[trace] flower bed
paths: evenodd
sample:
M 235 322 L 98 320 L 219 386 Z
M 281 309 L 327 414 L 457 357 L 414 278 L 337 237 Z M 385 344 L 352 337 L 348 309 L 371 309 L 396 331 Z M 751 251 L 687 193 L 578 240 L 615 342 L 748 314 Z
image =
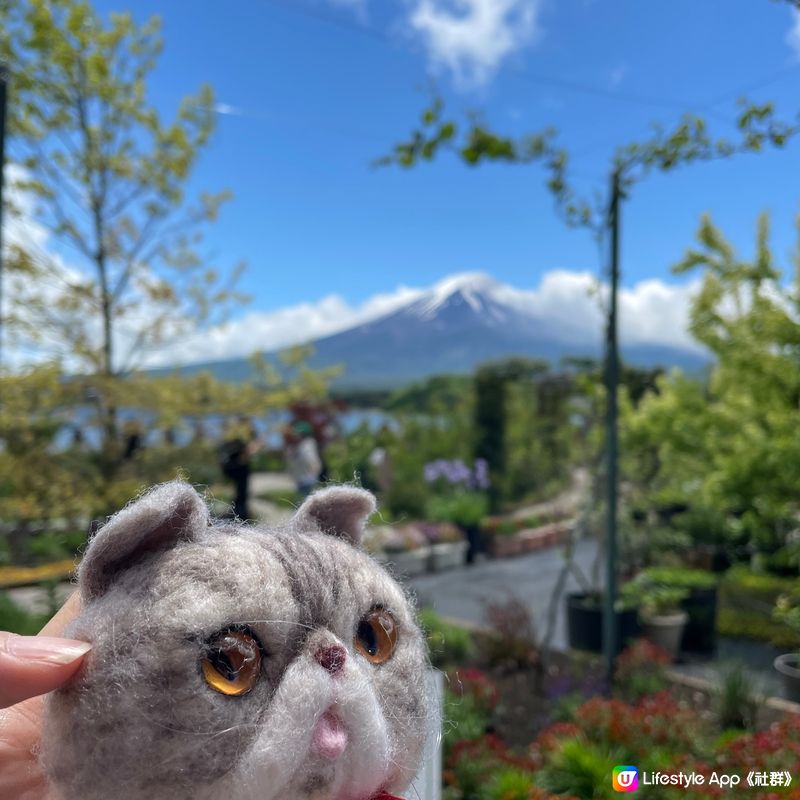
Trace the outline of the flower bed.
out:
M 789 714 L 759 731 L 728 730 L 712 694 L 685 688 L 671 689 L 665 669 L 670 658 L 646 642 L 639 642 L 620 657 L 613 699 L 608 698 L 597 676 L 600 662 L 555 655 L 546 674 L 537 677 L 536 670 L 497 671 L 484 661 L 483 670 L 470 666 L 448 670 L 443 733 L 444 755 L 444 800 L 599 800 L 618 796 L 612 787 L 612 773 L 616 765 L 635 765 L 641 778 L 636 796 L 653 800 L 677 800 L 687 796 L 685 787 L 644 784 L 643 773 L 670 775 L 693 772 L 706 778 L 703 784 L 691 787 L 692 798 L 731 800 L 745 796 L 753 800 L 800 800 L 800 775 L 792 776 L 799 786 L 770 785 L 770 776 L 795 770 L 800 760 L 800 716 Z M 710 782 L 712 775 L 739 776 L 741 784 L 731 786 Z M 767 785 L 748 787 L 746 781 L 749 774 L 766 776 Z M 481 663 L 480 647 L 475 657 Z
M 492 557 L 501 558 L 518 555 L 566 543 L 573 524 L 573 519 L 549 523 L 535 527 L 522 527 L 509 533 L 496 530 L 493 533 L 491 527 L 484 529 L 488 542 L 488 551 Z
M 387 526 L 375 526 L 368 529 L 365 544 L 367 549 L 375 558 L 388 566 L 397 576 L 412 577 L 431 571 L 440 571 L 457 567 L 465 563 L 467 544 L 462 533 L 458 527 L 448 522 L 439 523 L 424 521 Z

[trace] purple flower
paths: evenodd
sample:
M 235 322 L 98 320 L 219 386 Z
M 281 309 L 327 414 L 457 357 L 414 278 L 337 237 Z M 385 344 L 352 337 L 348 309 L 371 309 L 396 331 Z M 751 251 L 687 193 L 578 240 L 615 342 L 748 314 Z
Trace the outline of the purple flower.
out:
M 427 483 L 433 483 L 441 479 L 452 486 L 465 487 L 484 490 L 490 486 L 488 463 L 483 459 L 476 459 L 473 471 L 460 459 L 451 460 L 439 459 L 428 463 L 424 467 L 424 478 Z
M 488 465 L 487 460 L 480 458 L 475 460 L 473 482 L 475 488 L 484 490 L 489 488 L 490 484 Z
M 440 473 L 439 466 L 439 462 L 430 462 L 424 466 L 424 478 L 427 483 L 434 483 L 439 477 Z

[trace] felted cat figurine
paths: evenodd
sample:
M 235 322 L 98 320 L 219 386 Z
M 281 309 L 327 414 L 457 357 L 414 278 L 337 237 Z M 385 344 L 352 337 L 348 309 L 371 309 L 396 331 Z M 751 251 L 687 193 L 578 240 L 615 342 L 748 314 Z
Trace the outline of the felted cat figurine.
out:
M 375 509 L 374 497 L 363 489 L 332 487 L 309 496 L 286 527 L 271 530 L 211 520 L 205 502 L 188 483 L 174 482 L 156 487 L 110 519 L 91 540 L 78 572 L 83 611 L 65 635 L 93 644 L 84 667 L 69 687 L 51 695 L 47 702 L 41 759 L 62 800 L 294 800 L 371 800 L 404 790 L 416 771 L 425 736 L 428 700 L 424 686 L 427 652 L 410 603 L 397 583 L 358 546 L 366 519 Z

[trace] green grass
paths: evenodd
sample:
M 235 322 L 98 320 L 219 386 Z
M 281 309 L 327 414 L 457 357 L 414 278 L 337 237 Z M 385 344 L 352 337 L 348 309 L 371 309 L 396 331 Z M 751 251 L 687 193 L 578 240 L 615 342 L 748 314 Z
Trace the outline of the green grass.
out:
M 271 503 L 281 508 L 294 508 L 299 506 L 302 502 L 304 498 L 300 493 L 292 489 L 286 490 L 278 490 L 261 492 L 255 495 L 257 499 Z
M 48 620 L 47 615 L 31 614 L 15 604 L 6 593 L 0 593 L 0 630 L 23 635 L 33 635 L 38 633 Z

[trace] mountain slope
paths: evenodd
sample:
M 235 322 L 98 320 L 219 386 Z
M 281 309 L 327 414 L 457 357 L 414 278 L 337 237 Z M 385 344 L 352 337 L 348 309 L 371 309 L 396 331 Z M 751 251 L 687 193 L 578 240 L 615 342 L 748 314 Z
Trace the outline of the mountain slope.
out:
M 347 386 L 397 386 L 432 374 L 468 372 L 483 361 L 515 355 L 543 358 L 555 363 L 564 356 L 600 357 L 602 349 L 600 329 L 588 335 L 585 320 L 575 319 L 574 331 L 562 324 L 557 335 L 553 325 L 526 305 L 524 294 L 479 273 L 466 273 L 440 282 L 419 297 L 393 312 L 314 342 L 315 353 L 309 365 L 316 367 L 343 364 L 346 370 L 338 382 Z M 623 359 L 638 366 L 679 366 L 689 371 L 700 370 L 708 361 L 696 352 L 666 345 L 644 343 L 622 347 Z M 209 368 L 222 379 L 244 380 L 250 372 L 245 358 L 214 363 L 181 368 L 186 373 Z

